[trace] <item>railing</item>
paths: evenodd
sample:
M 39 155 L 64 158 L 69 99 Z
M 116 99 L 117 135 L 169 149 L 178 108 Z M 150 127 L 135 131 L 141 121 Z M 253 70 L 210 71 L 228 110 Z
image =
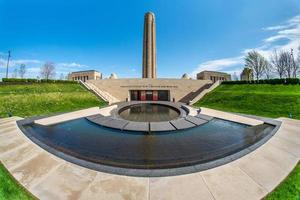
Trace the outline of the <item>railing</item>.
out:
M 191 105 L 195 103 L 205 96 L 205 95 L 213 90 L 221 84 L 221 81 L 217 81 L 207 89 L 204 90 L 193 99 L 189 102 L 189 105 Z
M 88 90 L 92 90 L 95 94 L 105 101 L 109 103 L 107 104 L 112 104 L 118 102 L 119 102 L 119 100 L 111 95 L 107 92 L 100 89 L 93 84 L 92 83 L 84 82 L 80 80 L 80 83 L 85 86 Z

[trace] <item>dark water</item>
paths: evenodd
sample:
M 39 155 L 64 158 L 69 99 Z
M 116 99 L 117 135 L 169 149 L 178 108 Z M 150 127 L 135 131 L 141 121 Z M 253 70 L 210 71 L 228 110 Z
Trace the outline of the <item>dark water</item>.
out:
M 178 117 L 180 112 L 171 107 L 163 105 L 146 103 L 148 104 L 141 104 L 133 105 L 124 110 L 119 114 L 122 118 L 130 121 L 145 122 L 152 122 L 169 121 Z
M 204 125 L 194 128 L 178 131 L 167 132 L 150 135 L 145 133 L 121 131 L 102 127 L 91 123 L 85 119 L 78 119 L 71 121 L 47 127 L 33 124 L 25 126 L 30 135 L 51 147 L 78 158 L 96 163 L 127 168 L 154 169 L 160 169 L 180 167 L 203 163 L 227 156 L 237 152 L 247 147 L 261 139 L 275 127 L 266 124 L 255 127 L 250 127 L 243 125 L 218 119 L 214 119 Z

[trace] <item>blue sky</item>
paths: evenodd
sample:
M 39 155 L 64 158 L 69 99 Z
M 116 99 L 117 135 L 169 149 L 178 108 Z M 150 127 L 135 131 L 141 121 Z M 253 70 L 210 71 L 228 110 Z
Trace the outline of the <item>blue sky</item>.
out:
M 46 61 L 52 61 L 56 64 L 57 78 L 62 73 L 66 74 L 71 71 L 93 69 L 103 72 L 106 78 L 111 73 L 115 73 L 120 77 L 141 77 L 142 57 L 143 21 L 145 12 L 150 11 L 154 12 L 156 16 L 157 36 L 157 53 L 158 77 L 180 78 L 183 73 L 187 73 L 193 76 L 200 70 L 218 70 L 230 73 L 240 72 L 243 66 L 243 55 L 250 49 L 256 49 L 267 57 L 274 48 L 296 48 L 300 43 L 300 0 L 226 0 L 184 0 L 168 0 L 152 1 L 140 0 L 132 1 L 120 0 L 104 1 L 98 0 L 74 1 L 44 0 L 28 0 L 24 1 L 10 0 L 0 0 L 0 78 L 5 76 L 5 62 L 7 50 L 12 50 L 12 61 L 10 69 L 10 73 L 22 63 L 25 63 L 28 69 L 27 77 L 35 77 L 39 75 L 40 66 Z

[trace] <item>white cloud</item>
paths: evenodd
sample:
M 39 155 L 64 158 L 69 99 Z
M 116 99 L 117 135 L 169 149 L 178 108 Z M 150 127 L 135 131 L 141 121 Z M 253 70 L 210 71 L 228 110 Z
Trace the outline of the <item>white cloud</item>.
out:
M 243 64 L 243 57 L 239 56 L 239 57 L 228 58 L 213 60 L 202 63 L 190 74 L 193 77 L 195 77 L 198 72 L 206 70 L 211 71 L 224 71 L 228 72 L 228 67 L 239 66 Z
M 251 48 L 245 49 L 237 56 L 207 61 L 200 64 L 191 74 L 193 76 L 201 71 L 206 70 L 212 70 L 223 71 L 231 74 L 234 72 L 241 73 L 244 63 L 243 58 L 248 52 L 252 50 L 256 50 L 268 59 L 274 50 L 274 49 L 281 50 L 287 50 L 294 49 L 295 55 L 298 53 L 298 48 L 300 44 L 300 14 L 277 26 L 266 27 L 262 30 L 269 31 L 273 33 L 272 35 L 264 39 L 261 45 L 255 48 Z M 282 40 L 281 44 L 277 43 Z
M 82 68 L 89 67 L 86 65 L 81 64 L 74 62 L 70 62 L 72 63 L 58 63 L 57 66 L 60 67 L 65 67 L 72 68 L 73 67 Z
M 13 70 L 14 69 L 22 64 L 26 64 L 27 70 L 26 77 L 30 77 L 34 78 L 40 75 L 40 70 L 41 66 L 46 62 L 44 61 L 43 61 L 35 59 L 12 59 L 10 60 L 9 69 L 9 77 L 11 77 L 11 74 Z M 74 62 L 61 62 L 63 63 L 59 63 L 55 64 L 54 62 L 56 69 L 56 74 L 60 76 L 61 73 L 66 74 L 72 71 L 81 70 L 87 69 L 88 66 Z M 6 67 L 7 63 L 7 59 L 1 58 L 0 59 L 0 78 L 5 76 Z
M 43 62 L 39 60 L 29 59 L 16 59 L 18 60 L 11 59 L 9 63 L 9 67 L 16 67 L 22 65 L 20 64 L 30 65 L 34 64 L 34 65 L 42 63 Z M 6 67 L 7 63 L 7 59 L 0 58 L 0 67 Z

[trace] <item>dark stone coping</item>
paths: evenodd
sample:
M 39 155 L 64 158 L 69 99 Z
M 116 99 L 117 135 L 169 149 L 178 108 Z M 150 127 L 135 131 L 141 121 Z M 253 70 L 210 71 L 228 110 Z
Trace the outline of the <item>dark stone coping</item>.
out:
M 190 122 L 198 126 L 204 124 L 208 122 L 210 120 L 206 120 L 204 119 L 191 116 L 187 116 L 185 119 Z
M 203 114 L 199 114 L 196 116 L 195 117 L 209 121 L 213 119 L 214 117 L 207 115 Z
M 190 111 L 189 108 L 180 103 L 169 102 L 159 101 L 155 102 L 151 101 L 142 101 L 144 102 L 136 101 L 130 102 L 124 102 L 117 104 L 117 108 L 111 111 L 111 116 L 104 116 L 99 114 L 85 117 L 90 121 L 96 124 L 110 128 L 132 131 L 155 132 L 159 132 L 180 130 L 194 127 L 199 126 L 207 122 L 213 118 L 209 116 L 200 114 L 196 117 L 188 115 Z M 149 103 L 163 105 L 171 107 L 175 109 L 180 113 L 178 118 L 170 121 L 158 122 L 139 122 L 129 121 L 124 119 L 120 117 L 119 113 L 128 108 L 129 106 L 134 105 L 140 104 L 142 103 Z
M 154 132 L 157 131 L 159 132 L 160 130 L 160 132 L 165 131 L 172 131 L 174 130 L 175 132 L 176 128 L 171 124 L 169 123 L 171 122 L 150 122 L 150 131 Z
M 250 153 L 264 144 L 278 131 L 282 123 L 273 119 L 254 116 L 245 115 L 239 114 L 242 116 L 246 116 L 250 118 L 261 120 L 268 124 L 275 126 L 275 128 L 266 136 L 262 139 L 249 147 L 242 150 L 234 154 L 209 162 L 201 164 L 190 166 L 168 169 L 132 169 L 116 167 L 94 163 L 76 158 L 72 156 L 68 155 L 48 146 L 44 143 L 31 136 L 25 129 L 23 126 L 27 124 L 34 123 L 34 120 L 40 119 L 46 117 L 37 117 L 29 118 L 17 121 L 17 124 L 21 131 L 31 140 L 45 150 L 67 161 L 90 169 L 95 170 L 102 172 L 120 175 L 132 176 L 137 177 L 157 177 L 174 176 L 186 174 L 194 173 L 206 170 L 220 166 L 228 163 L 238 159 Z
M 188 122 L 185 118 L 181 118 L 179 119 L 178 119 L 170 121 L 170 122 L 176 129 L 180 130 L 190 128 L 197 126 L 196 125 L 192 123 L 189 120 Z

